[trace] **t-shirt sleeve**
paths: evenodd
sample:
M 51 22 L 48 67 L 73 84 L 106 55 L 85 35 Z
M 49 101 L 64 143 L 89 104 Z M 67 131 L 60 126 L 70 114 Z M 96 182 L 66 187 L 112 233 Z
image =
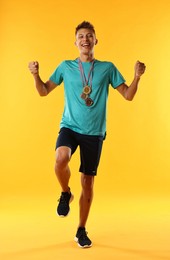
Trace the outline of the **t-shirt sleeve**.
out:
M 49 79 L 55 83 L 56 85 L 60 85 L 63 81 L 64 71 L 64 66 L 65 62 L 61 62 L 63 63 L 59 63 L 61 64 L 58 66 L 50 77 Z
M 117 87 L 125 82 L 125 80 L 121 73 L 119 71 L 115 66 L 115 65 L 111 63 L 110 70 L 110 83 L 113 88 L 117 88 Z

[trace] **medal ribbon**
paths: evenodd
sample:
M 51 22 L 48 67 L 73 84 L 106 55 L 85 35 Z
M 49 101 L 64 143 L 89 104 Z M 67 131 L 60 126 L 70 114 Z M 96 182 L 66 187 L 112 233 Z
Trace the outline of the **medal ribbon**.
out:
M 94 62 L 95 60 L 92 61 L 92 64 L 88 74 L 88 78 L 86 80 L 86 78 L 82 64 L 83 63 L 79 60 L 81 59 L 78 59 L 80 72 L 81 72 L 81 75 L 83 86 L 88 85 L 90 79 L 90 87 L 92 87 L 92 73 L 94 66 Z

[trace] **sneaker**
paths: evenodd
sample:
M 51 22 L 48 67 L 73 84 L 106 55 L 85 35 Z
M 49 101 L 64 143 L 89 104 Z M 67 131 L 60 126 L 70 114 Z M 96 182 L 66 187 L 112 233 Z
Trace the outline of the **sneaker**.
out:
M 76 237 L 74 239 L 75 242 L 77 242 L 79 247 L 83 248 L 87 248 L 92 246 L 92 241 L 88 238 L 87 233 L 84 227 L 82 228 L 83 227 L 79 227 L 77 231 Z
M 71 193 L 67 192 L 62 192 L 61 195 L 60 199 L 58 200 L 59 202 L 57 209 L 57 213 L 56 211 L 57 215 L 59 215 L 61 217 L 66 217 L 68 214 L 70 210 L 69 204 L 71 203 L 74 197 L 72 193 L 70 192 Z

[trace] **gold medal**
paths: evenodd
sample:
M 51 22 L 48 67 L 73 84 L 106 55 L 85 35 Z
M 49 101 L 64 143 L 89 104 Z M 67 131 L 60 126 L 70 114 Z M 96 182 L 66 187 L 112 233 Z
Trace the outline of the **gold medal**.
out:
M 94 102 L 93 101 L 92 99 L 88 97 L 85 101 L 86 105 L 88 106 L 92 106 Z
M 83 93 L 89 95 L 91 92 L 91 87 L 87 85 L 83 88 Z

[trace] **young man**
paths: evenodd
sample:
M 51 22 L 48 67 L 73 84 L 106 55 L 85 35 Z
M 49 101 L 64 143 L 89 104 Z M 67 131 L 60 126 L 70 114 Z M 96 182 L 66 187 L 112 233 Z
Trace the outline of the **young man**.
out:
M 102 146 L 106 131 L 106 105 L 109 85 L 116 89 L 126 100 L 132 100 L 135 96 L 140 78 L 145 70 L 145 65 L 138 61 L 135 65 L 135 71 L 134 78 L 129 87 L 125 84 L 125 80 L 115 66 L 110 62 L 102 62 L 94 58 L 94 48 L 97 43 L 96 35 L 93 25 L 85 21 L 77 26 L 75 35 L 76 39 L 75 44 L 79 51 L 79 58 L 72 60 L 65 60 L 58 66 L 48 81 L 44 84 L 39 75 L 39 65 L 37 61 L 29 63 L 29 68 L 34 77 L 36 88 L 41 96 L 46 96 L 59 85 L 64 81 L 65 101 L 65 106 L 60 126 L 60 130 L 56 145 L 56 153 L 55 172 L 62 190 L 57 209 L 57 214 L 61 217 L 67 216 L 70 210 L 69 204 L 74 199 L 69 186 L 70 172 L 69 161 L 79 145 L 81 162 L 80 166 L 82 191 L 80 197 L 79 203 L 80 211 L 79 222 L 75 240 L 81 248 L 91 247 L 92 243 L 88 236 L 85 228 L 89 213 L 93 197 L 93 193 L 94 177 L 97 173 L 97 168 L 99 163 Z

